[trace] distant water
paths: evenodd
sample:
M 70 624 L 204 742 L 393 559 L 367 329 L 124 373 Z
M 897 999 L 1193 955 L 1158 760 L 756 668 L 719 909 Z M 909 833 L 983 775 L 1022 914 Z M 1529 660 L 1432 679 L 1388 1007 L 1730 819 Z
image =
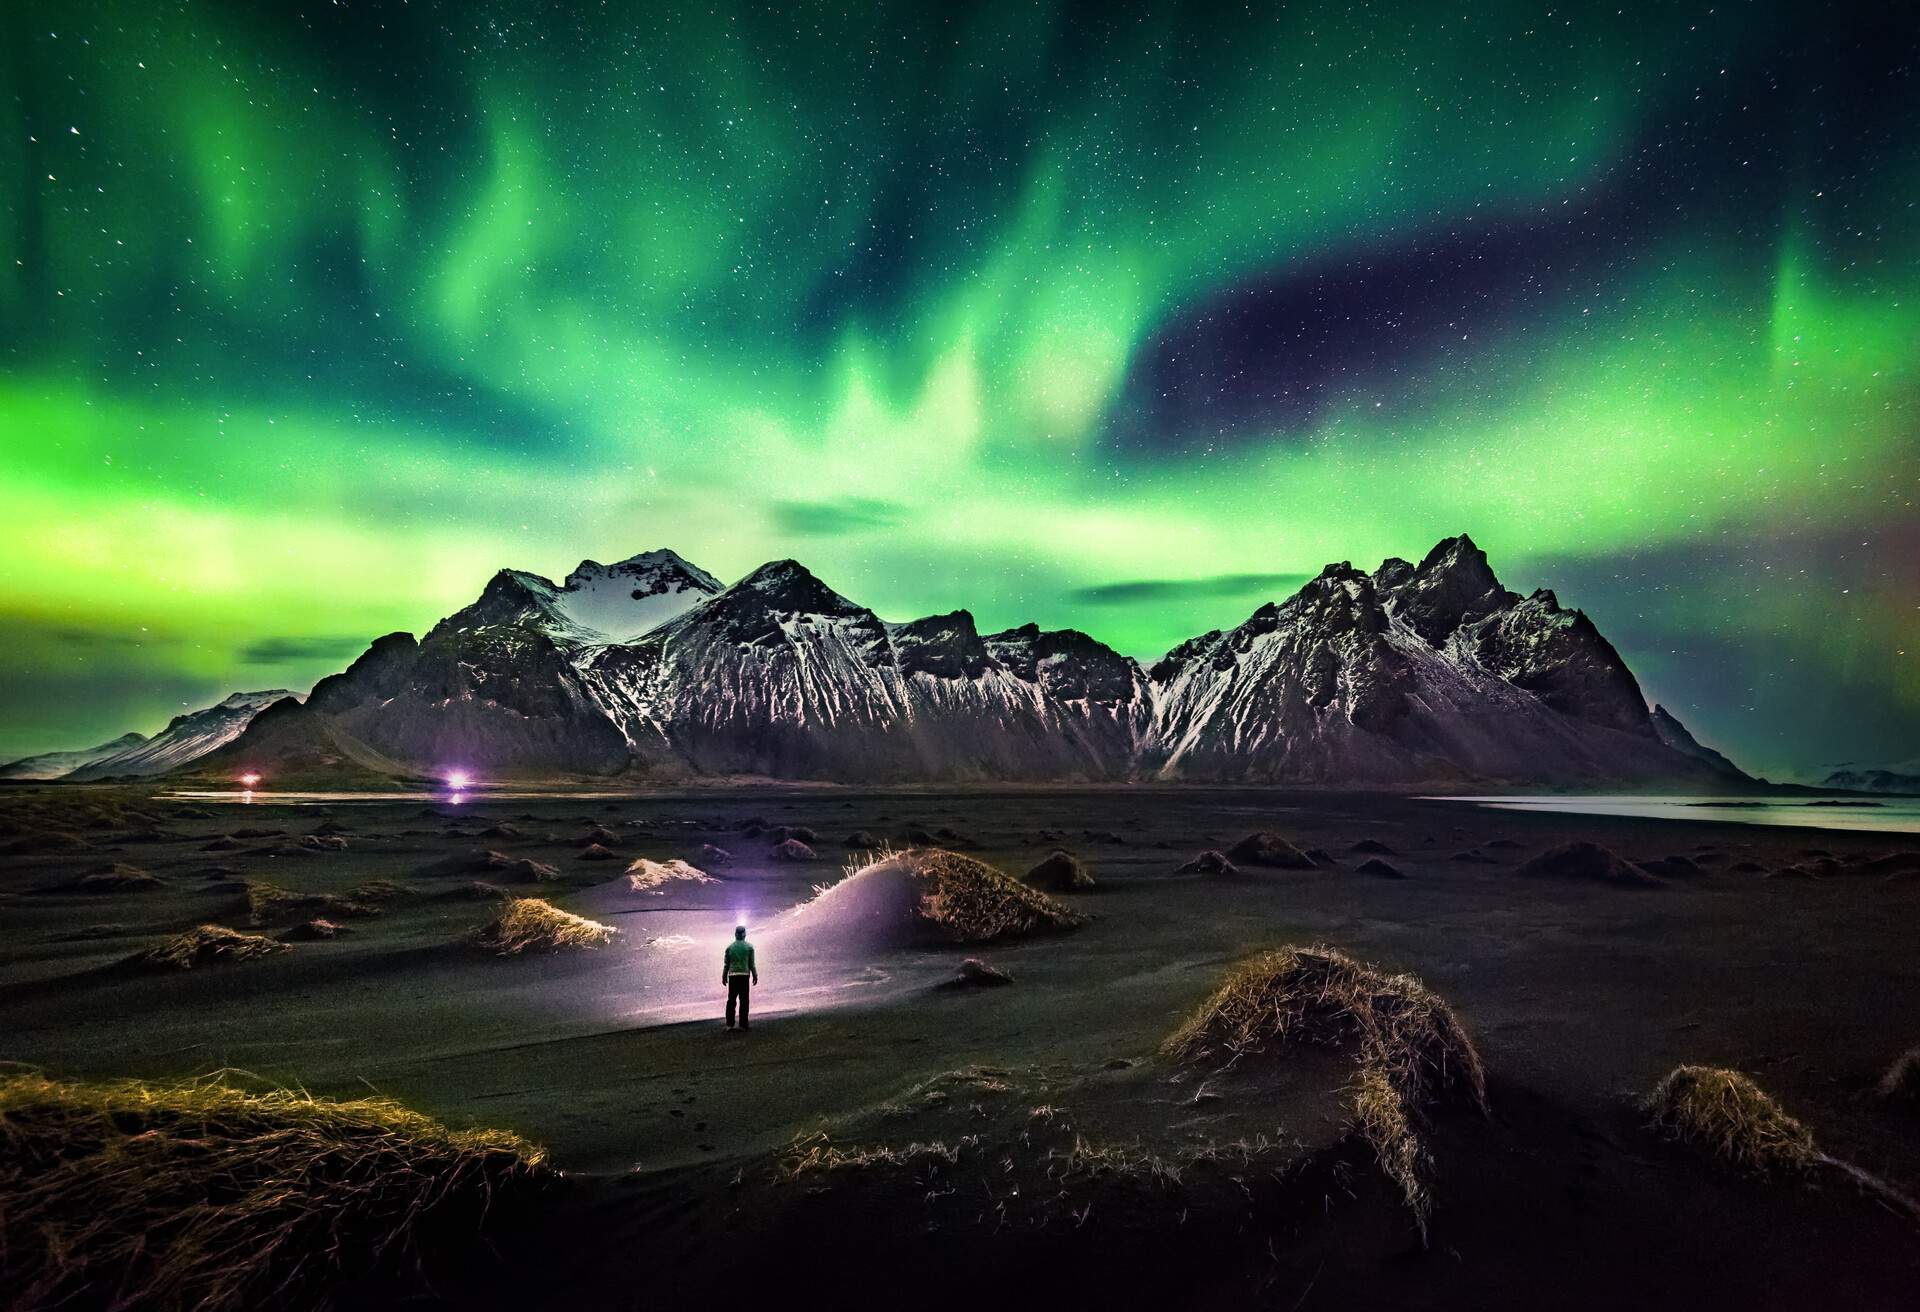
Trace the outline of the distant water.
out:
M 1580 814 L 1748 823 L 1789 827 L 1920 833 L 1920 798 L 1891 797 L 1868 800 L 1857 798 L 1803 798 L 1759 799 L 1748 797 L 1678 796 L 1517 795 L 1439 798 L 1431 799 L 1469 802 L 1491 808 Z
M 571 791 L 489 788 L 477 788 L 460 793 L 444 789 L 411 791 L 294 791 L 272 790 L 174 790 L 161 795 L 166 800 L 221 804 L 300 805 L 412 802 L 459 806 L 514 800 L 634 800 L 633 791 Z

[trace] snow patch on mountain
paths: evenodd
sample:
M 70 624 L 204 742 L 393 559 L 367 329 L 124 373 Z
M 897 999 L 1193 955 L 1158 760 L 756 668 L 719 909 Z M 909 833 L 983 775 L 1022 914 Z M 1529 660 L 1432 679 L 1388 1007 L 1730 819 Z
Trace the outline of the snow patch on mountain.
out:
M 78 750 L 50 752 L 18 759 L 0 766 L 0 779 L 25 780 L 49 780 L 56 779 L 98 761 L 126 751 L 146 741 L 145 735 L 135 732 L 92 747 Z

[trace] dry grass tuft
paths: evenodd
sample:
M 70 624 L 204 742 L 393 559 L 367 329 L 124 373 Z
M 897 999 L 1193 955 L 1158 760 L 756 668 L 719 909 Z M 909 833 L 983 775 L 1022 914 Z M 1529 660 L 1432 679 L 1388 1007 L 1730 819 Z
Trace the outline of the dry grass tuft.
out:
M 1653 1127 L 1667 1138 L 1692 1145 L 1741 1170 L 1760 1176 L 1803 1173 L 1822 1159 L 1810 1132 L 1748 1077 L 1735 1071 L 1698 1065 L 1680 1065 L 1667 1075 L 1643 1104 Z
M 951 1166 L 957 1164 L 963 1154 L 978 1145 L 977 1136 L 964 1136 L 950 1144 L 942 1140 L 918 1141 L 899 1146 L 871 1145 L 840 1146 L 822 1131 L 798 1137 L 789 1144 L 781 1159 L 781 1170 L 789 1180 L 816 1173 L 935 1163 Z
M 1216 1061 L 1227 1067 L 1268 1050 L 1271 1044 L 1293 1042 L 1356 1048 L 1358 1071 L 1350 1103 L 1355 1126 L 1374 1150 L 1380 1168 L 1398 1185 L 1423 1234 L 1431 1211 L 1431 1161 L 1418 1133 L 1426 1108 L 1447 1095 L 1461 1096 L 1484 1113 L 1487 1109 L 1484 1068 L 1480 1056 L 1452 1009 L 1411 974 L 1390 975 L 1332 948 L 1321 946 L 1270 951 L 1236 968 L 1210 998 L 1167 1039 L 1163 1050 L 1181 1062 Z
M 516 897 L 507 902 L 498 917 L 476 931 L 474 941 L 500 956 L 515 956 L 531 951 L 549 952 L 598 948 L 610 942 L 618 931 L 612 927 L 560 909 L 541 899 Z
M 189 970 L 201 965 L 249 960 L 283 950 L 285 945 L 265 936 L 246 933 L 215 924 L 204 924 L 167 939 L 155 946 L 128 958 L 128 964 L 148 970 Z
M 1877 1092 L 1881 1099 L 1891 1104 L 1901 1105 L 1913 1110 L 1920 1110 L 1920 1044 L 1903 1052 L 1889 1068 L 1878 1083 Z
M 364 917 L 380 914 L 374 900 L 362 900 L 352 895 L 296 891 L 262 880 L 251 880 L 246 882 L 246 902 L 249 924 L 259 926 L 297 922 L 319 916 L 334 918 Z
M 1866 1195 L 1920 1225 L 1920 1202 L 1880 1177 L 1820 1150 L 1810 1130 L 1743 1073 L 1700 1065 L 1680 1065 L 1664 1077 L 1642 1104 L 1652 1129 L 1664 1137 L 1698 1149 L 1744 1173 L 1761 1178 L 1782 1177 L 1804 1179 L 1820 1168 L 1845 1176 Z
M 376 879 L 361 883 L 349 889 L 345 895 L 349 900 L 358 904 L 373 905 L 410 898 L 415 890 L 391 880 Z
M 435 1231 L 472 1233 L 497 1191 L 546 1177 L 543 1151 L 512 1134 L 489 1130 L 456 1131 L 384 1098 L 327 1101 L 293 1090 L 248 1091 L 219 1076 L 183 1084 L 64 1083 L 27 1073 L 0 1080 L 0 1281 L 22 1309 L 73 1302 L 121 1307 L 206 1310 L 323 1305 L 334 1280 L 375 1271 L 421 1253 Z
M 144 868 L 124 863 L 116 862 L 86 874 L 72 886 L 78 891 L 88 893 L 110 893 L 154 891 L 164 886 L 165 881 Z

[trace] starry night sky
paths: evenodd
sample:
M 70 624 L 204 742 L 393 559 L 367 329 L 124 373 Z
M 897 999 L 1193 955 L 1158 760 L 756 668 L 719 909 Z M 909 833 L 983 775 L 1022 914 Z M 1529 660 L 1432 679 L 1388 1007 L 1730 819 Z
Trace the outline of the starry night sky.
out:
M 984 625 L 1078 626 L 1142 658 L 1284 594 L 1329 560 L 1417 556 L 1444 534 L 1471 532 L 1510 587 L 1552 586 L 1612 636 L 1653 696 L 1748 767 L 1776 773 L 1920 754 L 1920 23 L 1900 5 L 1443 6 L 781 5 L 543 9 L 532 4 L 14 2 L 0 12 L 0 471 L 0 757 L 95 742 L 244 688 L 305 687 L 388 629 L 423 631 L 505 564 L 551 574 L 665 545 L 726 578 L 787 555 L 891 620 L 967 605 Z

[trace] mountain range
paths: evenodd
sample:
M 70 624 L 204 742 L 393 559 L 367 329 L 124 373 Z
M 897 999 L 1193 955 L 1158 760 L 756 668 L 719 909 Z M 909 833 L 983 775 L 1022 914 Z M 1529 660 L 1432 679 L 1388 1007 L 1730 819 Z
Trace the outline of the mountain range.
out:
M 25 758 L 0 766 L 0 779 L 31 780 L 62 779 L 80 781 L 155 775 L 188 765 L 238 737 L 265 707 L 288 698 L 298 702 L 298 695 L 284 689 L 235 693 L 212 706 L 177 716 L 151 738 L 133 732 L 104 744 L 74 752 L 56 752 Z
M 388 634 L 302 700 L 288 694 L 248 711 L 243 733 L 166 766 L 214 778 L 255 770 L 277 781 L 436 777 L 458 769 L 479 778 L 617 776 L 638 782 L 750 776 L 847 782 L 1183 780 L 1408 788 L 1474 786 L 1723 786 L 1750 782 L 1729 760 L 1696 742 L 1670 713 L 1647 704 L 1631 671 L 1590 620 L 1543 589 L 1524 597 L 1501 586 L 1480 549 L 1465 535 L 1440 542 L 1419 564 L 1392 558 L 1370 572 L 1334 563 L 1284 601 L 1262 605 L 1237 628 L 1195 636 L 1147 668 L 1079 631 L 1023 626 L 983 635 L 965 609 L 895 624 L 839 594 L 794 560 L 769 562 L 729 586 L 670 551 L 652 551 L 609 566 L 586 560 L 561 583 L 513 569 L 496 573 L 477 600 L 424 635 Z M 157 738 L 78 765 L 68 778 L 107 778 L 126 760 L 152 761 Z

